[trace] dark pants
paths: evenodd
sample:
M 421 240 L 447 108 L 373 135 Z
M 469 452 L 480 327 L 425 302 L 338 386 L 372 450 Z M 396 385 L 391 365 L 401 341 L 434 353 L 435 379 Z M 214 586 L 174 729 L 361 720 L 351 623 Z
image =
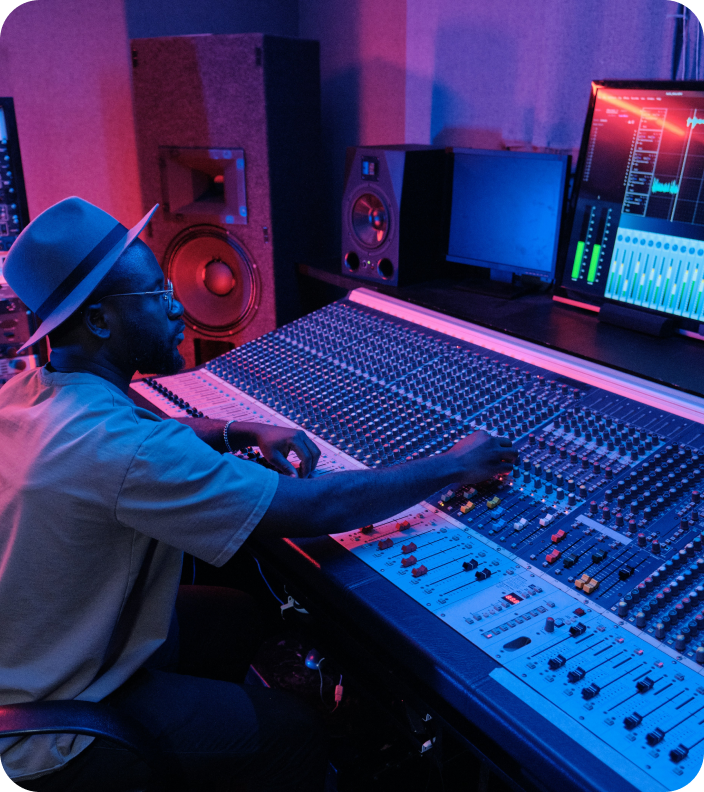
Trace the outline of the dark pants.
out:
M 139 671 L 107 700 L 112 706 L 141 722 L 152 733 L 180 785 L 169 790 L 215 792 L 250 788 L 259 792 L 313 792 L 323 789 L 326 766 L 326 735 L 317 713 L 290 694 L 241 683 L 261 637 L 261 620 L 254 601 L 247 595 L 225 588 L 191 586 L 180 588 L 177 604 L 178 627 L 173 629 L 165 646 Z M 127 751 L 98 738 L 91 745 L 59 771 L 21 785 L 40 792 L 131 792 L 142 788 L 148 774 L 143 762 Z

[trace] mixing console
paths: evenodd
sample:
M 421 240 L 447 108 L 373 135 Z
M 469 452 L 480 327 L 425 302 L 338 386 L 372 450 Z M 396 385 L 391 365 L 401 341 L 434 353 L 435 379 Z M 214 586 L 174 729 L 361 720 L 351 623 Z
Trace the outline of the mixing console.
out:
M 304 427 L 323 450 L 318 472 L 388 465 L 440 452 L 478 427 L 511 438 L 520 453 L 512 474 L 500 480 L 446 488 L 407 512 L 385 522 L 332 538 L 499 663 L 495 678 L 569 734 L 583 733 L 581 743 L 640 790 L 678 789 L 697 774 L 704 756 L 704 555 L 700 522 L 704 467 L 704 401 L 559 356 L 486 331 L 359 290 L 352 296 L 228 353 L 199 370 L 137 383 L 135 389 L 170 416 L 195 415 Z M 239 455 L 262 462 L 256 449 L 244 449 Z

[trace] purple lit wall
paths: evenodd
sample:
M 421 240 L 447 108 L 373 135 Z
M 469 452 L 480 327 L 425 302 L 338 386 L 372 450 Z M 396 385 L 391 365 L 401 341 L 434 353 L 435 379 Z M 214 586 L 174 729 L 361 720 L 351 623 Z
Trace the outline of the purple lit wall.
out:
M 102 205 L 128 224 L 138 217 L 140 206 L 131 102 L 131 72 L 128 43 L 131 37 L 200 33 L 262 32 L 320 40 L 324 147 L 320 154 L 327 180 L 320 211 L 328 213 L 328 245 L 332 254 L 336 251 L 345 146 L 349 145 L 406 142 L 452 145 L 546 147 L 573 150 L 578 146 L 592 78 L 667 78 L 671 77 L 676 3 L 665 0 L 491 0 L 199 0 L 37 0 L 14 11 L 0 35 L 0 94 L 15 96 L 31 215 L 68 194 L 78 193 Z

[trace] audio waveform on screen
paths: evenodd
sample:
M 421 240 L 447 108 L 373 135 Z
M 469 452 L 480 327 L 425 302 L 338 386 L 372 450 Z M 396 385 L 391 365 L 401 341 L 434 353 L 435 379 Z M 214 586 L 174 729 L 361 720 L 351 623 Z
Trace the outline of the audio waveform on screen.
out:
M 651 189 L 653 194 L 659 193 L 676 194 L 679 192 L 679 185 L 675 179 L 669 182 L 662 182 L 656 177 L 654 177 Z
M 693 130 L 696 126 L 704 124 L 704 117 L 698 118 L 695 116 L 687 118 L 687 128 L 691 127 Z

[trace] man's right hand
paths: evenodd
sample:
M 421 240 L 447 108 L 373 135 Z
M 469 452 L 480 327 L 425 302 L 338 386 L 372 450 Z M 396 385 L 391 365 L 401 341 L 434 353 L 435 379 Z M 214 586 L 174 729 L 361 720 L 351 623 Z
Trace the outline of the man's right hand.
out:
M 464 484 L 472 484 L 489 479 L 497 475 L 511 472 L 513 464 L 519 454 L 508 438 L 492 436 L 485 431 L 479 430 L 469 435 L 458 442 L 445 453 L 453 457 L 460 470 L 459 481 Z

